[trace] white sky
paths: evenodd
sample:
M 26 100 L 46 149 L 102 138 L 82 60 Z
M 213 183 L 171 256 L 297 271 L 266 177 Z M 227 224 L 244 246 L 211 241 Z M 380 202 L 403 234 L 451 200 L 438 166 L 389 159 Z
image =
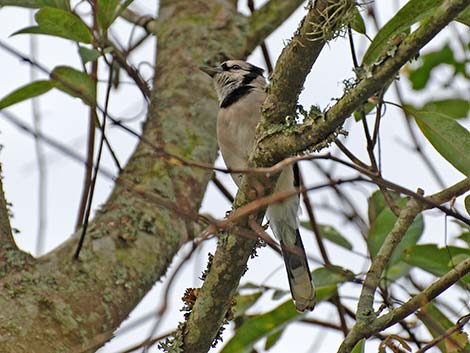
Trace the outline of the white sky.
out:
M 13 203 L 13 226 L 21 231 L 16 237 L 18 244 L 26 251 L 34 252 L 38 221 L 37 196 L 38 174 L 33 140 L 0 118 L 0 141 L 3 146 L 0 157 L 3 166 L 4 186 L 8 200 Z M 53 249 L 73 232 L 82 188 L 83 166 L 45 145 L 47 164 L 47 228 L 46 251 Z M 382 156 L 384 177 L 414 190 L 419 186 L 429 194 L 439 189 L 421 162 L 405 145 L 408 138 L 400 112 L 389 106 L 390 113 L 382 121 Z M 317 103 L 323 108 L 332 103 L 331 98 L 341 96 L 343 89 L 342 80 L 354 77 L 347 39 L 339 38 L 325 48 L 307 80 L 300 102 L 306 107 Z M 86 152 L 87 110 L 78 99 L 71 98 L 58 91 L 51 91 L 39 99 L 43 132 L 59 140 L 84 156 Z M 282 340 L 270 351 L 274 353 L 289 352 L 335 352 L 341 339 L 340 334 L 304 324 L 294 324 L 287 329 Z M 183 269 L 172 286 L 170 306 L 157 334 L 171 331 L 183 317 L 178 310 L 181 305 L 180 298 L 187 286 L 200 286 L 199 276 L 206 263 L 207 251 L 215 249 L 213 242 L 203 247 Z M 57 65 L 69 65 L 81 68 L 75 45 L 65 40 L 41 36 L 36 36 L 39 49 L 37 60 L 51 69 Z M 249 263 L 249 271 L 242 280 L 262 283 L 275 268 L 280 269 L 267 279 L 268 284 L 288 289 L 282 260 L 269 249 L 262 249 L 259 257 Z M 29 36 L 8 36 L 14 32 L 29 25 L 31 11 L 12 8 L 0 8 L 0 39 L 24 53 L 29 53 Z M 0 98 L 30 81 L 28 65 L 0 50 L 1 73 Z M 132 117 L 142 110 L 144 104 L 139 91 L 130 85 L 123 84 L 118 92 L 113 93 L 110 106 L 113 115 L 123 117 Z M 277 58 L 285 40 L 290 39 L 305 11 L 302 7 L 267 40 L 272 59 Z M 145 338 L 153 324 L 148 322 L 127 333 L 119 335 L 98 352 L 103 353 L 117 352 Z M 122 163 L 130 156 L 136 139 L 117 128 L 110 128 L 108 135 Z M 335 225 L 354 245 L 356 251 L 366 253 L 359 234 L 351 226 L 340 223 L 328 212 L 318 211 L 319 222 Z M 367 264 L 358 256 L 352 257 L 337 246 L 327 244 L 331 259 L 336 264 L 360 272 L 365 270 Z M 201 210 L 222 219 L 230 206 L 211 184 Z M 162 286 L 159 282 L 134 311 L 129 320 L 133 321 L 158 308 Z M 426 230 L 422 241 L 444 243 L 444 217 L 426 216 Z M 367 160 L 360 124 L 349 121 L 346 126 L 350 133 L 345 143 L 358 155 Z M 463 178 L 428 145 L 426 150 L 449 185 Z M 32 125 L 31 103 L 26 101 L 7 110 Z M 95 207 L 104 202 L 112 187 L 112 183 L 101 178 L 98 183 L 94 201 Z M 154 56 L 153 39 L 139 49 L 134 57 L 134 62 L 147 61 L 151 63 Z M 336 316 L 336 309 L 329 304 L 321 304 L 308 316 L 325 320 Z M 376 2 L 381 14 L 380 23 L 384 23 L 397 7 L 397 1 L 380 0 Z M 319 252 L 311 234 L 304 230 L 304 244 L 309 254 L 319 259 Z M 337 202 L 330 193 L 323 192 L 310 194 L 314 203 Z M 252 311 L 255 312 L 275 307 L 281 301 L 270 301 L 268 293 Z M 309 185 L 321 182 L 320 176 L 311 168 L 304 166 L 304 177 Z M 116 30 L 124 43 L 132 27 L 120 20 Z M 425 97 L 409 90 L 405 82 L 400 82 L 409 101 L 422 101 Z M 133 5 L 147 15 L 155 12 L 148 1 L 139 0 Z M 340 288 L 343 295 L 357 297 L 359 287 L 350 285 Z M 367 194 L 364 189 L 349 192 L 364 207 Z M 259 66 L 264 66 L 261 51 L 257 50 L 248 60 Z M 438 47 L 448 38 L 449 34 L 440 34 L 429 47 Z M 235 187 L 229 176 L 219 175 L 220 179 L 235 193 Z M 104 153 L 104 166 L 116 171 L 108 155 Z M 427 96 L 441 97 L 447 93 L 432 89 Z M 141 118 L 128 123 L 136 129 L 140 129 Z M 362 53 L 366 46 L 362 38 L 358 38 L 358 48 Z M 149 66 L 142 66 L 146 79 L 151 77 Z M 376 344 L 368 344 L 367 352 L 376 352 Z M 337 168 L 337 175 L 347 176 L 352 174 Z M 344 300 L 348 306 L 355 309 L 355 300 Z M 386 100 L 395 100 L 394 94 L 389 94 Z M 229 337 L 228 329 L 224 335 L 225 343 Z M 101 85 L 100 89 L 102 98 L 105 86 Z M 373 34 L 372 28 L 368 25 L 368 33 Z M 99 76 L 105 79 L 104 70 Z M 218 165 L 224 164 L 219 158 Z M 463 26 L 457 26 L 463 32 Z M 179 256 L 174 263 L 179 263 Z

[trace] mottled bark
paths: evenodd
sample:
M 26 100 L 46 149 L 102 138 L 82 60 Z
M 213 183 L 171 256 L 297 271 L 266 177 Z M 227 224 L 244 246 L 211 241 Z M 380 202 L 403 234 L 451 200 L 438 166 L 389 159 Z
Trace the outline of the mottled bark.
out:
M 162 156 L 158 157 L 148 144 L 140 143 L 121 175 L 109 199 L 90 224 L 85 244 L 78 261 L 71 259 L 77 243 L 77 234 L 50 253 L 37 259 L 18 251 L 9 251 L 0 266 L 0 352 L 69 352 L 91 346 L 95 337 L 110 337 L 114 329 L 123 321 L 142 298 L 165 272 L 182 243 L 193 236 L 193 223 L 152 202 L 152 194 L 175 204 L 183 211 L 197 212 L 212 172 L 198 168 L 183 167 L 166 161 Z M 207 77 L 198 71 L 198 66 L 208 62 L 215 62 L 224 56 L 237 56 L 241 51 L 245 18 L 236 14 L 231 1 L 167 1 L 160 4 L 156 69 L 149 112 L 142 136 L 150 142 L 184 158 L 207 163 L 213 163 L 217 152 L 215 125 L 217 106 L 214 93 Z

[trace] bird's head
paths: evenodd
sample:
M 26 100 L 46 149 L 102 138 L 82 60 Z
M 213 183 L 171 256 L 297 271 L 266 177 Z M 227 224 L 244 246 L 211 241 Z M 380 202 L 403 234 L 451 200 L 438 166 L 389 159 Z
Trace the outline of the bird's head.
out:
M 250 90 L 254 88 L 264 88 L 266 84 L 265 78 L 263 76 L 263 69 L 241 60 L 228 60 L 215 67 L 200 67 L 201 70 L 212 77 L 219 101 L 221 103 L 228 97 L 238 90 Z

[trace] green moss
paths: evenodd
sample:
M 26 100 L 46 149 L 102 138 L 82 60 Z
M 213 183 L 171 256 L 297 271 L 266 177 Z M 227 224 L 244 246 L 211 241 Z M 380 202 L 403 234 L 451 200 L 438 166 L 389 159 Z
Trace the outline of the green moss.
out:
M 128 275 L 128 272 L 126 267 L 122 266 L 117 266 L 113 268 L 113 273 L 114 283 L 117 285 L 121 285 L 125 283 L 127 279 Z

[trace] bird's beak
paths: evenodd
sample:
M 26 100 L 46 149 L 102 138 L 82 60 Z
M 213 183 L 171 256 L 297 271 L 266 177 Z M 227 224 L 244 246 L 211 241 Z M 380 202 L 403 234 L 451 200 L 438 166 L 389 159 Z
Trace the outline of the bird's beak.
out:
M 222 72 L 222 70 L 216 67 L 210 67 L 203 66 L 199 67 L 200 70 L 207 74 L 211 77 L 213 77 L 217 74 L 221 72 Z

